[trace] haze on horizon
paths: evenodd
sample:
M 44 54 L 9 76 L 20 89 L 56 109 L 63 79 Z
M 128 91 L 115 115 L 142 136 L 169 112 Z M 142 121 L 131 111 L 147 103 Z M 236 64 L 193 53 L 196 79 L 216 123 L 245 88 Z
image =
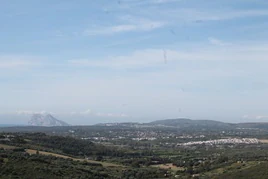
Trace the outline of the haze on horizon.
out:
M 200 1 L 194 0 L 101 0 L 95 1 L 81 0 L 77 1 L 69 0 L 50 0 L 39 2 L 32 0 L 19 1 L 1 0 L 0 5 L 0 19 L 1 23 L 0 34 L 0 124 L 25 124 L 31 114 L 41 112 L 51 113 L 60 119 L 72 124 L 88 124 L 104 122 L 133 121 L 142 122 L 160 119 L 183 117 L 195 119 L 207 119 L 231 122 L 260 121 L 268 121 L 268 84 L 267 80 L 268 72 L 268 20 L 268 2 L 264 0 L 204 0 Z

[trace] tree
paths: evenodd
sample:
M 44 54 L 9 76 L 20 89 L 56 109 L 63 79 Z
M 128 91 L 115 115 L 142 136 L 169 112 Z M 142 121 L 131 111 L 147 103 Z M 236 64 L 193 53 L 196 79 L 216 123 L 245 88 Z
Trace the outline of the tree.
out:
M 96 159 L 96 161 L 102 161 L 103 159 L 103 157 L 101 156 L 97 156 Z
M 140 166 L 138 161 L 136 160 L 134 160 L 131 165 L 131 166 L 135 168 L 139 168 Z
M 226 156 L 220 156 L 218 160 L 219 163 L 223 163 L 228 162 L 228 157 Z
M 188 166 L 190 167 L 187 167 L 186 173 L 191 174 L 191 176 L 194 172 L 194 171 L 192 166 Z

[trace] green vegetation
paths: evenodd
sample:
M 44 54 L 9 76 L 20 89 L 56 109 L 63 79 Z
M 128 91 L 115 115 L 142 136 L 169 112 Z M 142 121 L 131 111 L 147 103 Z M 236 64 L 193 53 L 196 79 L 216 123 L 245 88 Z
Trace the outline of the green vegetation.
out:
M 267 171 L 268 165 L 268 164 L 266 161 L 265 163 L 261 163 L 251 167 L 245 168 L 247 169 L 241 169 L 239 166 L 236 171 L 225 173 L 227 174 L 220 175 L 216 177 L 219 179 L 227 179 L 225 178 L 232 179 L 267 179 L 268 173 L 268 169 Z
M 0 174 L 1 178 L 56 178 L 117 178 L 162 178 L 167 175 L 167 170 L 155 168 L 150 168 L 142 167 L 140 161 L 135 160 L 126 164 L 129 166 L 124 166 L 120 164 L 105 162 L 104 157 L 119 159 L 115 156 L 122 151 L 115 148 L 108 148 L 104 146 L 95 144 L 91 142 L 75 139 L 70 137 L 50 136 L 39 133 L 33 134 L 9 134 L 10 141 L 0 141 L 6 144 L 0 144 Z M 99 151 L 107 151 L 100 155 Z M 86 153 L 88 157 L 81 157 Z
M 267 174 L 266 169 L 268 166 L 268 146 L 267 142 L 268 134 L 268 129 L 263 128 L 259 129 L 238 128 L 230 127 L 230 129 L 215 128 L 211 130 L 204 128 L 204 125 L 212 125 L 217 126 L 217 122 L 202 121 L 206 123 L 199 129 L 194 123 L 194 129 L 159 126 L 155 124 L 152 126 L 137 126 L 137 124 L 122 124 L 122 126 L 73 126 L 53 128 L 44 128 L 45 131 L 39 132 L 33 132 L 41 128 L 27 128 L 34 131 L 19 132 L 20 128 L 16 128 L 17 132 L 10 132 L 0 133 L 0 171 L 1 178 L 112 178 L 144 178 L 148 179 L 153 178 L 197 178 L 201 179 L 214 178 L 248 178 L 252 179 L 265 178 Z M 230 141 L 228 138 L 235 139 L 230 143 L 196 143 L 195 141 L 213 141 L 218 139 Z M 249 137 L 258 138 L 260 142 L 256 139 L 248 140 L 244 143 L 236 142 Z M 189 121 L 184 119 L 183 125 L 188 125 Z M 180 145 L 184 143 L 194 143 L 193 145 Z M 171 124 L 175 121 L 170 120 Z
M 116 170 L 109 170 L 109 168 L 105 168 L 100 165 L 89 163 L 80 162 L 69 159 L 65 159 L 53 156 L 48 156 L 35 154 L 31 155 L 25 152 L 12 151 L 4 150 L 0 150 L 0 169 L 1 167 L 0 174 L 1 178 L 62 178 L 111 178 L 117 175 Z

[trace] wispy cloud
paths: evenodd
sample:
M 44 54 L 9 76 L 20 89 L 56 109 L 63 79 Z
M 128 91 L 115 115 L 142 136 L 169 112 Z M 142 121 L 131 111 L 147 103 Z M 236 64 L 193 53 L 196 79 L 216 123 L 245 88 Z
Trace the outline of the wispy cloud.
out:
M 110 113 L 96 112 L 92 111 L 94 110 L 88 109 L 84 111 L 81 111 L 71 112 L 71 115 L 75 115 L 90 116 L 105 117 L 118 117 L 120 118 L 125 117 L 129 117 L 129 116 L 123 113 Z
M 174 2 L 178 2 L 181 0 L 150 0 L 150 2 L 160 4 Z
M 11 68 L 15 67 L 26 66 L 30 64 L 28 61 L 19 60 L 15 60 L 9 61 L 1 60 L 0 63 L 0 68 Z
M 158 5 L 162 4 L 173 3 L 171 2 L 177 3 L 182 0 L 148 0 L 144 1 L 138 0 L 121 0 L 120 2 L 121 8 L 131 8 L 140 6 L 149 5 L 149 6 L 152 5 Z
M 135 32 L 147 32 L 155 30 L 170 25 L 175 26 L 188 24 L 203 23 L 211 21 L 224 21 L 242 18 L 264 16 L 268 16 L 268 10 L 264 8 L 262 9 L 235 9 L 226 7 L 212 8 L 197 8 L 189 6 L 188 7 L 182 6 L 178 8 L 171 7 L 167 7 L 163 8 L 160 4 L 175 3 L 180 3 L 180 0 L 150 0 L 146 1 L 132 0 L 130 1 L 120 1 L 120 5 L 116 4 L 113 10 L 120 12 L 115 13 L 111 13 L 108 18 L 112 24 L 108 25 L 102 25 L 98 23 L 93 26 L 84 28 L 78 32 L 74 32 L 71 34 L 79 34 L 85 36 L 93 36 L 112 35 L 124 33 Z M 124 7 L 128 8 L 122 11 L 117 7 Z M 59 32 L 56 36 L 62 36 L 63 34 Z M 161 12 L 161 16 L 156 16 L 154 15 Z M 149 8 L 142 8 L 139 6 L 144 6 Z
M 0 114 L 11 115 L 26 116 L 30 116 L 34 114 L 49 114 L 56 115 L 61 114 L 59 115 L 66 114 L 70 115 L 73 114 L 78 114 L 77 112 L 66 113 L 58 112 L 57 113 L 55 112 L 43 110 L 26 110 L 22 109 L 20 110 L 12 111 L 6 112 L 8 111 L 2 112 L 0 112 Z M 79 113 L 80 114 L 88 114 L 90 113 L 86 113 L 86 111 Z
M 111 35 L 126 32 L 134 32 L 151 31 L 162 27 L 167 24 L 165 22 L 149 20 L 147 19 L 139 18 L 141 19 L 137 19 L 125 22 L 117 25 L 101 27 L 93 27 L 89 29 L 86 29 L 83 33 L 83 35 L 87 36 L 102 35 Z
M 129 116 L 123 113 L 117 114 L 119 113 L 97 113 L 96 116 L 103 117 L 114 117 L 112 118 L 117 117 L 115 118 L 120 117 L 120 118 L 123 117 L 129 117 Z
M 260 116 L 256 116 L 256 119 L 268 119 L 268 116 L 258 115 Z
M 223 46 L 230 45 L 230 43 L 226 43 L 216 38 L 210 37 L 208 39 L 211 44 L 216 45 Z
M 268 16 L 268 12 L 266 9 L 262 10 L 259 9 L 255 10 L 243 10 L 239 9 L 235 10 L 225 9 L 218 9 L 217 11 L 213 10 L 209 10 L 205 9 L 204 10 L 190 9 L 181 9 L 182 13 L 184 13 L 185 14 L 181 16 L 182 18 L 185 17 L 189 19 L 195 20 L 210 21 L 230 20 L 232 19 L 243 18 L 258 16 Z
M 252 119 L 259 120 L 267 120 L 268 118 L 268 116 L 266 115 L 245 115 L 241 118 L 245 119 L 254 120 Z
M 27 67 L 35 65 L 38 63 L 39 59 L 34 57 L 20 56 L 9 55 L 5 55 L 1 56 L 0 54 L 0 69 L 8 69 L 12 68 Z
M 220 8 L 216 9 L 218 10 L 213 9 L 199 8 L 184 7 L 176 9 L 172 8 L 166 9 L 162 12 L 159 6 L 159 8 L 151 8 L 151 10 L 141 10 L 141 13 L 146 17 L 155 17 L 151 14 L 155 14 L 159 11 L 161 11 L 161 15 L 157 18 L 160 19 L 176 25 L 183 23 L 184 24 L 188 22 L 194 22 L 203 23 L 209 21 L 225 21 L 229 20 L 245 18 L 252 17 L 263 17 L 268 16 L 268 10 L 266 9 L 252 9 L 248 10 L 244 9 L 238 9 Z
M 97 60 L 83 59 L 79 59 L 69 60 L 68 63 L 72 65 L 81 66 L 105 67 L 119 68 L 126 67 L 132 68 L 157 64 L 162 65 L 163 62 L 164 64 L 163 57 L 163 52 L 162 50 L 148 49 L 149 50 L 145 50 L 137 51 L 129 55 L 123 56 L 117 56 L 108 58 L 104 60 Z M 169 52 L 172 53 L 178 53 L 176 52 Z M 170 56 L 170 59 L 172 59 L 172 56 Z
M 45 111 L 46 110 L 39 111 L 25 110 L 18 110 L 16 111 L 11 113 L 11 114 L 22 115 L 26 115 L 41 114 L 54 114 L 56 113 Z
M 243 61 L 254 60 L 267 60 L 268 50 L 267 52 L 268 45 L 255 45 L 251 44 L 247 45 L 235 44 L 231 44 L 225 43 L 219 40 L 213 38 L 209 41 L 216 46 L 213 47 L 210 46 L 206 47 L 205 46 L 201 47 L 200 46 L 193 48 L 190 52 L 185 50 L 176 50 L 166 49 L 164 55 L 162 49 L 153 49 L 139 50 L 127 55 L 121 56 L 108 57 L 104 59 L 92 59 L 88 58 L 80 59 L 73 59 L 68 61 L 68 65 L 79 66 L 114 68 L 134 68 L 158 66 L 162 65 L 166 63 L 172 63 L 174 66 L 177 62 L 184 61 L 193 61 L 197 60 L 202 61 L 222 61 L 239 60 Z M 224 45 L 224 48 L 221 47 Z
M 56 112 L 51 112 L 43 110 L 37 111 L 39 110 L 33 111 L 35 110 L 20 110 L 8 112 L 0 112 L 0 114 L 9 115 L 27 116 L 30 116 L 34 114 L 44 114 L 61 115 L 65 115 L 70 116 L 68 115 L 75 116 L 88 116 L 105 117 L 109 117 L 114 118 L 116 117 L 121 118 L 128 117 L 130 116 L 124 113 L 114 113 L 112 112 L 108 113 L 100 112 L 96 112 L 90 109 L 88 109 L 84 111 L 62 112 L 60 112 L 54 113 Z

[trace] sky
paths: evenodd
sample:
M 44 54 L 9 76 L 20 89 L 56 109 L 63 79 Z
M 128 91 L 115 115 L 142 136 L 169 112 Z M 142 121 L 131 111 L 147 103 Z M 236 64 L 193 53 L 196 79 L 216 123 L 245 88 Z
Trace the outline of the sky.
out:
M 206 119 L 230 122 L 268 121 L 268 69 L 268 2 L 264 0 L 93 0 L 38 0 L 0 0 L 0 124 L 26 124 L 31 115 L 35 113 L 51 113 L 56 117 L 71 124 L 78 125 L 111 122 L 144 122 L 162 119 L 186 117 L 193 119 Z

